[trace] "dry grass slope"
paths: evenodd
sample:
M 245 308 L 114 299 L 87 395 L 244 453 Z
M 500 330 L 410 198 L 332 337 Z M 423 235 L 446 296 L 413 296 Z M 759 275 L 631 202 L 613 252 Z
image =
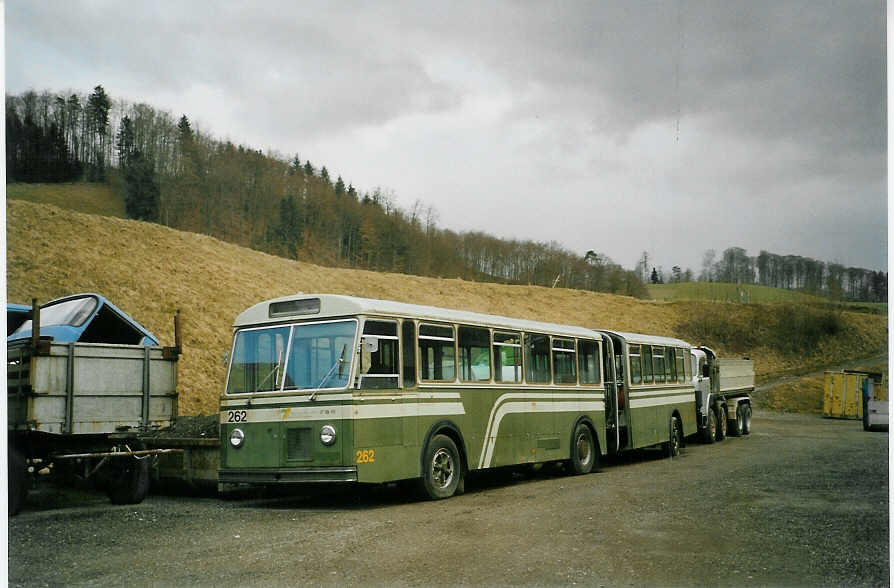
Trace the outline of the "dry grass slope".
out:
M 63 183 L 7 184 L 6 189 L 7 199 L 14 200 L 23 200 L 37 203 L 54 205 L 59 207 L 86 213 L 126 218 L 125 206 L 124 201 L 119 192 L 115 187 L 109 184 L 80 182 L 82 183 Z
M 176 231 L 156 224 L 78 213 L 48 205 L 19 201 L 7 202 L 7 272 L 9 301 L 28 303 L 33 296 L 42 301 L 77 292 L 94 291 L 102 293 L 160 337 L 164 345 L 173 343 L 173 312 L 182 309 L 184 353 L 180 367 L 180 409 L 183 414 L 215 413 L 225 374 L 222 358 L 230 345 L 232 321 L 238 313 L 258 301 L 297 292 L 329 292 L 441 306 L 530 319 L 674 336 L 685 314 L 693 309 L 685 303 L 648 302 L 607 294 L 537 287 L 500 285 L 323 267 L 279 258 L 200 235 Z M 863 357 L 877 352 L 886 342 L 886 318 L 844 313 L 848 330 L 869 332 L 857 347 L 834 348 L 846 357 Z M 762 374 L 774 363 L 758 349 L 752 354 Z M 728 305 L 730 313 L 740 312 L 742 305 Z

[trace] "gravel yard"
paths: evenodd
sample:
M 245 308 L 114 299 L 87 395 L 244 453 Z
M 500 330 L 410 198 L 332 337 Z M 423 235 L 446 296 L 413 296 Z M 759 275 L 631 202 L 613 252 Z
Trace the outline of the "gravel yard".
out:
M 600 472 L 578 478 L 546 469 L 529 476 L 506 470 L 476 476 L 467 483 L 465 495 L 438 502 L 421 502 L 402 487 L 317 488 L 227 498 L 153 496 L 136 506 L 111 506 L 102 493 L 42 488 L 33 491 L 23 512 L 9 522 L 9 580 L 11 585 L 178 585 L 415 584 L 515 584 L 800 586 L 889 585 L 888 433 L 864 433 L 859 421 L 830 420 L 808 415 L 756 412 L 751 435 L 708 446 L 690 442 L 679 459 L 663 459 L 656 450 L 603 461 Z

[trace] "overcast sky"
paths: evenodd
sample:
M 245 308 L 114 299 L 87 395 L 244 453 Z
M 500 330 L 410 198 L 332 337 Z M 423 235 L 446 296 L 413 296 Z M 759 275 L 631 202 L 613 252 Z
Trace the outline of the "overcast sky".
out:
M 405 209 L 418 199 L 437 208 L 439 225 L 456 231 L 479 230 L 503 237 L 557 242 L 582 255 L 591 248 L 632 269 L 643 250 L 668 271 L 673 264 L 699 271 L 704 250 L 741 246 L 753 256 L 764 250 L 887 270 L 886 12 L 882 1 L 533 2 L 334 2 L 62 1 L 6 0 L 6 87 L 9 94 L 30 89 L 87 93 L 101 83 L 112 98 L 143 102 L 188 118 L 211 136 L 311 161 L 366 192 L 381 186 Z

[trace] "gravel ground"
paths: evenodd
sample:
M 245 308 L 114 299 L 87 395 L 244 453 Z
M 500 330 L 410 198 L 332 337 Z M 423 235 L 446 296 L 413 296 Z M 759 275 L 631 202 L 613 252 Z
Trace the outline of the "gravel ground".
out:
M 420 502 L 400 486 L 328 488 L 221 499 L 151 496 L 139 506 L 111 506 L 100 493 L 40 488 L 31 493 L 26 510 L 9 523 L 9 584 L 35 586 L 382 584 L 418 585 L 471 584 L 718 586 L 852 586 L 889 584 L 888 433 L 864 433 L 858 421 L 831 420 L 813 416 L 756 412 L 753 434 L 709 446 L 690 443 L 678 459 L 663 459 L 656 450 L 604 461 L 599 473 L 574 478 L 550 470 L 527 476 L 505 470 L 472 478 L 465 495 L 441 502 Z
M 170 427 L 158 430 L 146 435 L 148 437 L 152 437 L 160 439 L 165 438 L 208 438 L 217 439 L 219 435 L 220 413 L 212 413 L 214 414 L 193 416 L 189 415 L 181 415 L 177 416 Z

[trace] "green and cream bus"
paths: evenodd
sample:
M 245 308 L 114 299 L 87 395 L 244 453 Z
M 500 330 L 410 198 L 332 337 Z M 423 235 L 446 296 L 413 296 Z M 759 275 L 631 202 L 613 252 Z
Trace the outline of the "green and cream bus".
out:
M 685 435 L 695 432 L 695 398 L 688 371 L 689 345 L 679 340 L 605 331 L 389 301 L 323 294 L 290 296 L 259 303 L 237 316 L 226 389 L 221 400 L 221 483 L 273 484 L 307 482 L 348 482 L 377 483 L 418 478 L 427 497 L 445 498 L 463 490 L 463 478 L 468 471 L 520 464 L 565 461 L 576 474 L 592 472 L 602 454 L 663 443 L 675 455 Z

